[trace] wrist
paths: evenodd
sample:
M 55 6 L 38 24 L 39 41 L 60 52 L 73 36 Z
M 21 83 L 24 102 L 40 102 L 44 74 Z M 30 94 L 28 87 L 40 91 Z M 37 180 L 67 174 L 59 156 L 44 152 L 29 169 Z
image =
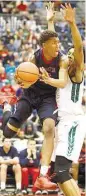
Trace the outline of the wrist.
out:
M 51 84 L 53 80 L 53 78 L 49 77 L 46 83 L 47 84 Z
M 70 27 L 72 27 L 76 26 L 76 21 L 74 20 L 73 22 L 69 22 Z
M 54 24 L 54 22 L 51 18 L 51 20 L 48 20 L 48 24 Z

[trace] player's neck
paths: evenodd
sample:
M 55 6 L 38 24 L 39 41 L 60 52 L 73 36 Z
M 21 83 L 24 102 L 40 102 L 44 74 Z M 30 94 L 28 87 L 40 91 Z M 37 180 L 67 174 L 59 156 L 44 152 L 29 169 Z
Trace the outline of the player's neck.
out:
M 44 57 L 46 60 L 47 61 L 51 61 L 52 59 L 53 58 L 49 55 L 48 55 L 47 51 L 43 48 L 42 52 Z

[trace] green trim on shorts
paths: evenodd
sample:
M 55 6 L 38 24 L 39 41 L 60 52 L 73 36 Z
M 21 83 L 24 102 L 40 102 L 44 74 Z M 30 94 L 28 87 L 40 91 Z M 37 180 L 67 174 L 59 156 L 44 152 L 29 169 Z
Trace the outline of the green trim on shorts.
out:
M 72 152 L 74 148 L 74 144 L 75 140 L 76 129 L 78 125 L 77 122 L 74 122 L 74 124 L 70 129 L 68 136 L 68 147 L 67 156 L 71 156 Z
M 71 100 L 75 103 L 79 100 L 79 96 L 80 86 L 79 82 L 78 84 L 74 83 L 72 85 L 71 98 Z

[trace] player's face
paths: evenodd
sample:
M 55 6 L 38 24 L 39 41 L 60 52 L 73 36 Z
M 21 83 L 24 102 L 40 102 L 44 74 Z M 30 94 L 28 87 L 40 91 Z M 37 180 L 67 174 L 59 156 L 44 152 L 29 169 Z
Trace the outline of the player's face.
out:
M 74 61 L 74 48 L 73 48 L 71 49 L 70 49 L 68 53 L 69 65 L 72 65 Z
M 47 42 L 46 40 L 45 47 L 46 51 L 47 55 L 48 55 L 52 58 L 56 57 L 57 55 L 58 57 L 59 45 L 59 39 L 55 37 L 52 37 L 54 38 L 50 38 Z

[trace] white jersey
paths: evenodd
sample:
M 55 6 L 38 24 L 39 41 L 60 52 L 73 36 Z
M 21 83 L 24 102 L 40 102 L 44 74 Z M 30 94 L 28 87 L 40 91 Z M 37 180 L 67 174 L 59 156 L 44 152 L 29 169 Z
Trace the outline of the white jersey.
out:
M 58 107 L 58 115 L 60 119 L 64 118 L 68 116 L 68 117 L 78 115 L 83 115 L 82 104 L 83 88 L 83 82 L 79 83 L 72 82 L 70 79 L 71 78 L 68 78 L 68 82 L 66 86 L 65 87 L 61 89 L 57 89 L 56 94 L 56 99 Z
M 55 137 L 56 141 L 55 140 L 55 145 L 52 156 L 52 161 L 55 161 L 56 156 L 61 156 L 65 157 L 69 160 L 73 161 L 73 162 L 77 163 L 78 160 L 86 132 L 86 117 L 82 109 L 82 105 L 83 87 L 83 82 L 82 82 L 79 84 L 72 82 L 68 77 L 68 82 L 65 88 L 57 90 L 56 94 L 56 98 L 58 106 L 58 115 L 60 119 L 60 120 L 56 127 Z

